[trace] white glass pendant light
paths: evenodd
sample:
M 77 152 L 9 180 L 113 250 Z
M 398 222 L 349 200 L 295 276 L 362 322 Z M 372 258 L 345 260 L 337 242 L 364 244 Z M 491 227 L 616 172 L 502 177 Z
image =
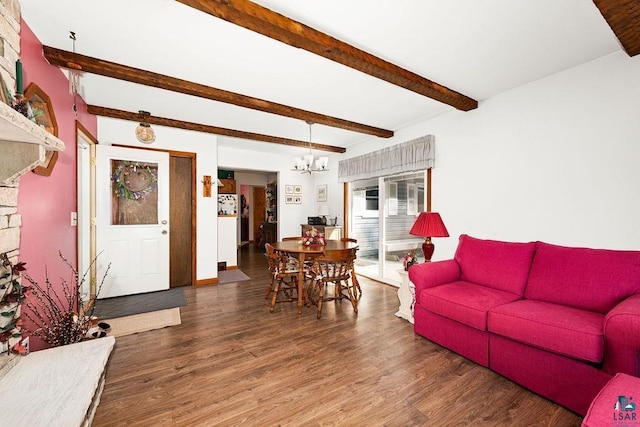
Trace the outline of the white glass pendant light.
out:
M 312 128 L 313 122 L 307 121 L 309 128 L 309 154 L 305 155 L 302 157 L 294 157 L 292 163 L 292 170 L 310 174 L 316 172 L 323 172 L 328 171 L 328 157 L 324 157 L 314 158 L 312 151 Z

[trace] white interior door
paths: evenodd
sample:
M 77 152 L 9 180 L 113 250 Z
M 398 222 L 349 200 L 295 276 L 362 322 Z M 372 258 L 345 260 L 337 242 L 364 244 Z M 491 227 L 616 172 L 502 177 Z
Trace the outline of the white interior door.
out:
M 97 285 L 99 286 L 108 265 L 111 264 L 107 277 L 99 293 L 98 298 L 104 298 L 164 290 L 169 288 L 169 153 L 99 145 L 96 147 L 97 169 L 96 173 L 97 189 L 96 243 L 98 256 L 97 261 Z

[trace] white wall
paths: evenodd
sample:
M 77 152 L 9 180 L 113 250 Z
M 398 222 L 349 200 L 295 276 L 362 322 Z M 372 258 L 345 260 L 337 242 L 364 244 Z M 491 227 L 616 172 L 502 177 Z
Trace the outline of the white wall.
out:
M 449 258 L 454 254 L 459 234 L 466 233 L 482 238 L 518 241 L 541 240 L 556 244 L 640 250 L 640 228 L 637 224 L 640 208 L 637 186 L 640 181 L 640 57 L 631 58 L 620 52 L 506 92 L 480 103 L 479 109 L 469 112 L 452 111 L 435 118 L 398 130 L 392 139 L 368 139 L 348 149 L 345 155 L 330 155 L 330 172 L 310 176 L 290 171 L 291 156 L 268 153 L 221 147 L 216 151 L 216 136 L 154 126 L 158 137 L 156 147 L 198 152 L 198 177 L 205 175 L 217 176 L 217 162 L 225 169 L 242 169 L 277 173 L 279 189 L 279 236 L 297 235 L 307 216 L 317 215 L 316 185 L 328 184 L 328 203 L 332 214 L 342 212 L 342 185 L 337 181 L 338 160 L 372 151 L 428 134 L 436 135 L 436 166 L 433 172 L 433 210 L 440 212 L 452 237 L 436 240 L 435 260 Z M 216 198 L 204 199 L 198 182 L 198 278 L 216 277 Z M 99 118 L 100 142 L 140 145 L 133 138 L 134 123 Z M 288 184 L 303 185 L 302 205 L 284 204 L 284 187 Z
M 327 185 L 327 202 L 315 202 L 314 211 L 314 217 L 317 213 L 319 204 L 325 203 L 328 205 L 330 214 L 327 218 L 333 218 L 337 217 L 338 220 L 337 225 L 344 226 L 343 208 L 344 192 L 344 187 L 343 183 L 338 182 L 338 163 L 342 155 L 329 155 L 324 153 L 321 155 L 327 155 L 329 158 L 329 171 L 312 175 L 314 178 L 314 192 L 318 185 Z
M 217 156 L 216 143 L 217 139 L 215 135 L 157 126 L 153 125 L 156 135 L 156 140 L 151 146 L 139 143 L 134 136 L 134 131 L 137 123 L 98 117 L 98 138 L 100 144 L 112 144 L 129 145 L 133 147 L 156 148 L 196 153 L 197 199 L 197 257 L 196 276 L 197 280 L 205 280 L 217 277 L 217 262 L 218 258 L 217 247 L 217 187 L 213 186 L 213 195 L 209 198 L 203 197 L 202 175 L 217 177 Z
M 466 113 L 455 111 L 398 131 L 392 140 L 370 140 L 348 151 L 349 157 L 428 134 L 436 135 L 436 165 L 433 171 L 433 211 L 439 211 L 450 233 L 450 238 L 435 239 L 436 249 L 434 260 L 449 258 L 454 254 L 459 234 L 465 233 L 482 238 L 518 241 L 540 240 L 561 245 L 640 250 L 640 200 L 638 188 L 640 179 L 640 57 L 631 58 L 620 52 L 506 92 L 480 103 L 479 109 Z

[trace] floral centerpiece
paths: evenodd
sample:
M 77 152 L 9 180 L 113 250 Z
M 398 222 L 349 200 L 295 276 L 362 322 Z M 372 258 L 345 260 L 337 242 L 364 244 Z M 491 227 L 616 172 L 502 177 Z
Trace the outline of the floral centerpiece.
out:
M 410 251 L 401 258 L 404 268 L 406 272 L 410 266 L 418 263 L 416 252 L 416 249 L 411 249 Z
M 314 245 L 325 245 L 324 233 L 319 232 L 317 228 L 313 227 L 304 233 L 300 243 L 307 246 Z

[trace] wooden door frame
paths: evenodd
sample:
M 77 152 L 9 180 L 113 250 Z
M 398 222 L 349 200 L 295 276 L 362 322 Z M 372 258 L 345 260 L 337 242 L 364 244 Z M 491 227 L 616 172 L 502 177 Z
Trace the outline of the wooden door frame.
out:
M 96 227 L 93 219 L 96 215 L 96 207 L 95 168 L 95 147 L 98 143 L 96 137 L 80 122 L 76 119 L 75 124 L 75 137 L 76 150 L 79 138 L 82 135 L 84 141 L 90 145 L 90 149 L 89 157 L 90 161 L 89 170 L 89 219 L 89 269 L 88 276 L 85 280 L 89 280 L 89 291 L 91 297 L 95 296 L 96 288 L 96 266 L 93 262 L 97 256 L 96 251 Z M 78 235 L 78 230 L 76 230 L 76 266 L 79 267 L 81 263 L 80 259 L 81 255 L 79 250 L 80 242 L 77 237 Z M 76 169 L 76 183 L 75 187 L 76 195 L 76 205 L 75 210 L 77 216 L 79 209 L 78 200 L 80 200 L 78 192 L 78 175 L 79 171 Z M 83 275 L 88 272 L 82 271 L 78 268 L 78 274 Z M 77 159 L 78 153 L 76 152 L 76 168 L 78 166 Z
M 171 156 L 187 158 L 191 158 L 192 170 L 191 183 L 192 199 L 191 203 L 192 217 L 191 232 L 192 236 L 191 241 L 191 254 L 192 286 L 196 286 L 197 276 L 197 195 L 197 186 L 196 182 L 197 173 L 196 169 L 197 165 L 197 153 L 147 147 L 136 147 L 127 145 L 113 144 L 113 146 L 127 148 L 138 149 L 162 152 L 167 152 L 171 158 Z

